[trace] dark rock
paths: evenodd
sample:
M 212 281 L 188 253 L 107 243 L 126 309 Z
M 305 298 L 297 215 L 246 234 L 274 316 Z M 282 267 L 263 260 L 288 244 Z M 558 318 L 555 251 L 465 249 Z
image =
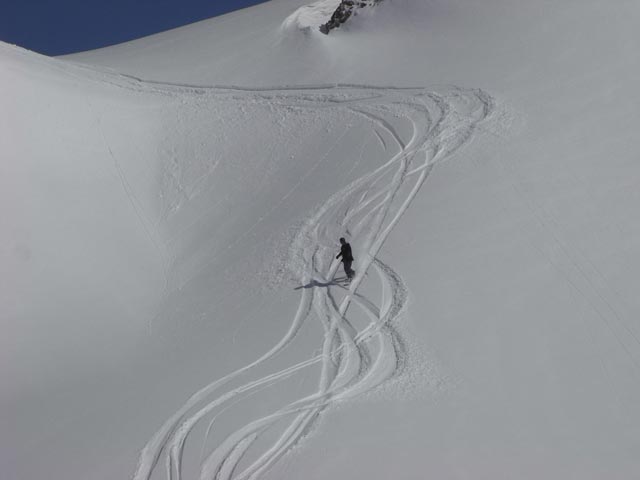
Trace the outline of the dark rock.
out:
M 319 28 L 321 32 L 328 35 L 331 30 L 337 28 L 348 20 L 355 12 L 358 9 L 374 5 L 383 0 L 343 0 L 332 15 L 330 19 L 327 23 L 320 26 Z

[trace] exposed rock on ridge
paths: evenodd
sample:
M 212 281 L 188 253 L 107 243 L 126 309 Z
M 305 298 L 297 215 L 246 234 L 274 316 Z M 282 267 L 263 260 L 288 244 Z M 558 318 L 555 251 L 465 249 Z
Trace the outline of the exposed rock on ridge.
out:
M 334 12 L 328 22 L 320 26 L 319 28 L 322 33 L 327 34 L 333 29 L 337 28 L 348 20 L 351 16 L 355 14 L 357 9 L 375 5 L 383 0 L 343 0 Z

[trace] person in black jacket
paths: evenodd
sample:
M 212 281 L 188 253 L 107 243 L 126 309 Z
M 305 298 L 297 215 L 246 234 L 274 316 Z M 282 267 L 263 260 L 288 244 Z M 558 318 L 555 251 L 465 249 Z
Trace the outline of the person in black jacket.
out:
M 355 271 L 351 267 L 354 260 L 350 244 L 346 242 L 345 238 L 340 238 L 341 248 L 340 253 L 336 257 L 336 259 L 342 257 L 342 261 L 345 273 L 350 281 L 354 277 Z

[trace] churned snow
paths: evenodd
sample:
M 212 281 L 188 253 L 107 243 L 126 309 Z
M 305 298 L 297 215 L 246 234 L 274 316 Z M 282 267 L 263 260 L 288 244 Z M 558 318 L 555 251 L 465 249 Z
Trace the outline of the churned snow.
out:
M 7 479 L 213 479 L 634 478 L 640 470 L 640 298 L 635 291 L 640 263 L 640 147 L 637 87 L 640 77 L 637 2 L 461 0 L 385 0 L 325 37 L 314 27 L 335 2 L 274 1 L 111 48 L 53 59 L 0 43 L 1 260 L 0 470 Z M 336 256 L 341 235 L 348 238 L 354 250 L 356 278 L 347 286 Z

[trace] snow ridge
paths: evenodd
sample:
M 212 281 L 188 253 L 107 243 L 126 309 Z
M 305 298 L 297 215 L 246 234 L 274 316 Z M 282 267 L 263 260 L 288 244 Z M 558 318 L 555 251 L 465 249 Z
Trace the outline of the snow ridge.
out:
M 175 480 L 183 479 L 185 447 L 197 428 L 211 415 L 202 448 L 199 479 L 257 479 L 306 435 L 324 410 L 338 402 L 352 399 L 371 391 L 392 377 L 404 360 L 399 335 L 394 326 L 402 316 L 409 292 L 399 274 L 378 257 L 381 247 L 413 200 L 436 164 L 449 157 L 472 138 L 477 125 L 489 117 L 493 109 L 493 99 L 483 91 L 448 86 L 437 93 L 415 88 L 401 89 L 336 85 L 332 87 L 285 87 L 268 90 L 242 89 L 243 95 L 268 98 L 283 105 L 310 110 L 345 109 L 367 120 L 390 156 L 385 163 L 359 178 L 329 198 L 301 228 L 292 246 L 293 262 L 301 282 L 299 305 L 288 330 L 276 345 L 258 359 L 202 388 L 165 422 L 141 452 L 134 480 L 148 480 L 156 474 Z M 321 366 L 316 391 L 293 401 L 270 413 L 240 426 L 212 449 L 207 449 L 209 434 L 216 426 L 216 420 L 245 395 L 259 394 L 260 390 L 315 366 Z M 308 359 L 226 390 L 225 386 L 274 357 L 292 344 L 303 325 L 314 316 L 324 328 L 319 353 L 311 352 Z M 334 258 L 335 239 L 345 233 L 359 239 L 357 275 L 347 288 L 335 277 L 340 265 Z M 408 121 L 412 130 L 411 138 L 405 140 L 393 124 L 398 117 Z M 352 305 L 368 317 L 368 324 L 358 327 L 348 314 Z M 282 422 L 287 424 L 266 447 L 258 441 Z M 369 291 L 377 282 L 380 294 L 376 299 L 361 293 L 362 287 Z M 161 90 L 191 87 L 154 84 L 146 86 Z M 225 89 L 209 89 L 210 93 L 225 94 Z M 164 473 L 159 468 L 162 458 L 165 466 Z

